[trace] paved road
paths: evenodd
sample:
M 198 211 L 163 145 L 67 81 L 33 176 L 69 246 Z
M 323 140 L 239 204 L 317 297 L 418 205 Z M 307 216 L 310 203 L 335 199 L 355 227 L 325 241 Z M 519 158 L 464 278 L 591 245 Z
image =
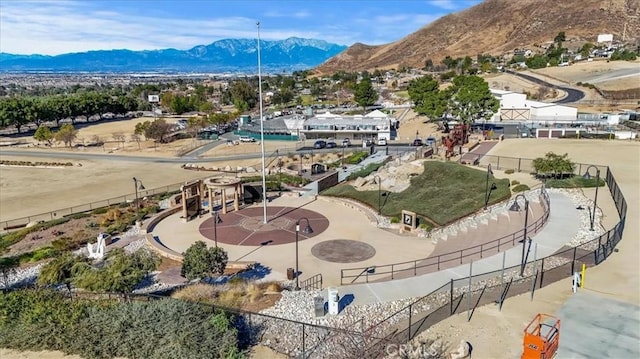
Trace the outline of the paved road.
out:
M 585 96 L 584 92 L 573 88 L 555 85 L 548 82 L 542 80 L 536 77 L 512 71 L 507 70 L 506 72 L 512 75 L 520 77 L 526 80 L 537 84 L 546 86 L 552 88 L 558 89 L 566 92 L 566 97 L 562 99 L 554 102 L 559 104 L 570 103 L 576 102 L 580 100 Z

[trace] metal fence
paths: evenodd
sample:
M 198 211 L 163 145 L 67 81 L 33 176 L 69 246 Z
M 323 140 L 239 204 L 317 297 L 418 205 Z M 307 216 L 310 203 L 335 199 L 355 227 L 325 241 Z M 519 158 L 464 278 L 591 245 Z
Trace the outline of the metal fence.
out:
M 4 220 L 0 222 L 0 230 L 8 230 L 23 227 L 29 223 L 43 221 L 48 221 L 78 213 L 83 213 L 97 209 L 125 203 L 129 203 L 134 201 L 136 197 L 135 193 L 131 193 L 116 197 L 73 206 L 33 215 L 25 217 L 8 220 Z M 151 189 L 139 190 L 138 195 L 140 198 L 162 194 L 170 192 L 179 191 L 184 182 L 181 182 Z M 210 176 L 205 176 L 197 179 L 203 179 Z
M 522 267 L 519 265 L 495 271 L 453 280 L 389 316 L 375 325 L 365 330 L 365 334 L 370 331 L 377 333 L 383 331 L 387 333 L 383 340 L 396 343 L 406 343 L 431 326 L 452 315 L 466 312 L 468 321 L 472 318 L 474 310 L 479 306 L 496 302 L 501 308 L 506 298 L 530 292 L 533 301 L 535 290 L 565 278 L 570 277 L 585 264 L 588 268 L 597 265 L 608 258 L 622 237 L 626 218 L 627 204 L 611 171 L 607 168 L 605 180 L 616 205 L 620 220 L 613 228 L 596 238 L 574 247 L 564 247 L 548 257 L 534 260 L 525 264 L 523 276 L 519 275 Z
M 390 280 L 433 272 L 463 264 L 470 261 L 497 254 L 502 250 L 512 248 L 524 238 L 524 228 L 494 240 L 471 247 L 447 253 L 414 260 L 389 264 L 364 267 L 341 269 L 341 285 L 357 283 L 367 283 L 371 280 Z M 543 228 L 549 216 L 550 210 L 549 196 L 543 186 L 540 191 L 541 202 L 544 210 L 543 215 L 535 221 L 527 226 L 527 233 L 531 235 L 536 233 Z

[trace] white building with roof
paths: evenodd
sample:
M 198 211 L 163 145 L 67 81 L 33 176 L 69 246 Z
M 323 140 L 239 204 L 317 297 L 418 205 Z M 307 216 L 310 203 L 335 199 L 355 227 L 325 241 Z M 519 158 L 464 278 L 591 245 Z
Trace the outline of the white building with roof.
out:
M 500 101 L 500 108 L 492 120 L 497 121 L 535 121 L 548 123 L 563 122 L 574 122 L 577 118 L 577 108 L 553 103 L 546 103 L 537 101 L 527 100 L 526 95 L 521 93 L 494 89 L 491 89 L 492 94 Z
M 397 120 L 378 110 L 376 110 L 364 115 L 358 115 L 350 116 L 334 114 L 328 112 L 317 115 L 304 121 L 300 133 L 304 135 L 306 139 L 320 139 L 333 138 L 340 139 L 347 138 L 356 140 L 363 139 L 383 139 L 390 140 L 394 139 Z

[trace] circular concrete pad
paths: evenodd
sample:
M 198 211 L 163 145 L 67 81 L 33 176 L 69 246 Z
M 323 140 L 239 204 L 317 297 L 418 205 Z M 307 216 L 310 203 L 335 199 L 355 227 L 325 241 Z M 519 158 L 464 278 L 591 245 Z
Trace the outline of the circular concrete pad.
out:
M 275 245 L 295 242 L 295 230 L 296 222 L 302 218 L 307 218 L 314 233 L 304 235 L 303 230 L 308 223 L 304 220 L 300 221 L 299 241 L 318 235 L 328 228 L 329 222 L 326 217 L 317 212 L 301 208 L 289 207 L 267 207 L 267 223 L 264 223 L 263 206 L 257 206 L 229 212 L 225 214 L 218 214 L 222 222 L 214 226 L 213 217 L 202 222 L 199 228 L 199 232 L 208 239 L 220 243 L 235 245 L 257 246 L 264 245 Z
M 339 240 L 331 240 L 322 242 L 317 244 L 312 247 L 311 252 L 316 258 L 329 262 L 342 263 L 352 263 L 364 261 L 373 257 L 377 253 L 374 247 L 366 243 L 358 241 L 338 239 Z

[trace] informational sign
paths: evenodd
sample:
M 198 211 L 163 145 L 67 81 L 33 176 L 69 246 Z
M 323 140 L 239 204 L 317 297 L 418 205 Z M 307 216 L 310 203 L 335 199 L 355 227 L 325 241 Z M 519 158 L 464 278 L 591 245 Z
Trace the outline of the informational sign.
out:
M 613 34 L 599 34 L 597 37 L 597 42 L 599 43 L 608 42 L 612 42 L 613 40 Z
M 148 95 L 148 102 L 154 103 L 158 103 L 159 101 L 159 95 Z
M 408 211 L 406 210 L 402 210 L 402 222 L 406 230 L 412 230 L 416 228 L 417 224 L 417 220 L 416 213 L 414 212 Z

